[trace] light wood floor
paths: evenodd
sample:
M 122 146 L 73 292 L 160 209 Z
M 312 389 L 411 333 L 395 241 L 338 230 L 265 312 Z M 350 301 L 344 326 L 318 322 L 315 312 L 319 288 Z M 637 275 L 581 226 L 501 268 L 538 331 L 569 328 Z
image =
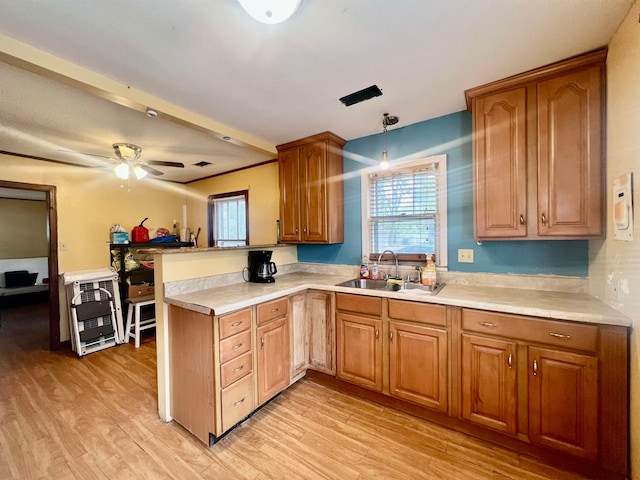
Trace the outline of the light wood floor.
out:
M 576 479 L 582 477 L 557 470 L 512 452 L 375 404 L 339 393 L 304 379 L 293 386 L 213 447 L 208 448 L 175 423 L 164 423 L 157 417 L 155 343 L 152 336 L 144 337 L 141 348 L 135 349 L 132 344 L 115 347 L 79 358 L 71 352 L 48 352 L 46 306 L 26 306 L 2 312 L 0 334 L 0 479 L 163 479 L 390 479 Z

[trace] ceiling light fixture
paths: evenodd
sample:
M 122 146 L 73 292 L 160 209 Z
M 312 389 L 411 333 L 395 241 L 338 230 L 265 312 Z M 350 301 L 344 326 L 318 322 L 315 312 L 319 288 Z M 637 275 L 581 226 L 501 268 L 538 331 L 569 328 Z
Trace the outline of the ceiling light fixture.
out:
M 384 149 L 382 154 L 382 158 L 380 164 L 380 169 L 386 170 L 389 166 L 387 149 L 386 142 L 387 126 L 397 124 L 400 119 L 396 116 L 391 116 L 387 113 L 384 113 L 382 123 L 383 127 L 384 145 Z
M 147 116 L 154 118 L 158 116 L 158 112 L 155 110 L 151 108 L 147 108 L 145 113 L 146 113 Z
M 238 0 L 241 5 L 246 12 L 257 21 L 267 24 L 276 24 L 282 22 L 290 17 L 299 7 L 301 0 Z
M 142 162 L 140 158 L 142 149 L 139 146 L 127 143 L 117 143 L 113 145 L 114 150 L 122 163 L 118 164 L 114 169 L 116 176 L 124 180 L 128 179 L 131 171 L 135 175 L 137 179 L 141 179 L 147 175 L 147 171 L 142 168 Z

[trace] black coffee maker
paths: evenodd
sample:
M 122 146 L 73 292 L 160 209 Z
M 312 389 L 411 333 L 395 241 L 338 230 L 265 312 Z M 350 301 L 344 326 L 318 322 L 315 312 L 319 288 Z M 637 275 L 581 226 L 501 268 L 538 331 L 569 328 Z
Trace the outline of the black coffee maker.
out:
M 260 250 L 262 251 L 248 251 L 248 269 L 249 277 L 248 281 L 259 283 L 271 283 L 275 281 L 273 275 L 278 272 L 275 263 L 271 261 L 272 251 Z

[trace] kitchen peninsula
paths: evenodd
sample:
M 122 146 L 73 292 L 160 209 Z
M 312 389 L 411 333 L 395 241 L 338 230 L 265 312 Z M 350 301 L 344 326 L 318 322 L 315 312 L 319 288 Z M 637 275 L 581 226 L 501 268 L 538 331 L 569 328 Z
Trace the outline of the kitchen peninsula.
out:
M 326 377 L 385 399 L 401 400 L 411 408 L 435 413 L 427 418 L 505 445 L 563 459 L 588 460 L 585 464 L 621 474 L 627 467 L 628 329 L 631 320 L 587 294 L 449 284 L 437 295 L 355 289 L 335 285 L 357 275 L 357 267 L 297 263 L 295 247 L 275 246 L 273 255 L 280 271 L 273 285 L 242 283 L 239 272 L 246 263 L 246 249 L 222 251 L 197 251 L 156 255 L 156 275 L 161 274 L 164 291 L 158 288 L 156 300 L 163 306 L 157 333 L 160 414 L 166 420 L 175 419 L 209 445 L 249 414 L 310 370 L 320 371 Z M 363 366 L 349 354 L 356 350 L 372 361 Z M 180 389 L 172 391 L 171 381 L 180 381 Z M 419 373 L 411 372 L 412 363 L 420 366 Z M 242 354 L 224 356 L 235 348 Z M 200 408 L 200 414 L 183 416 Z

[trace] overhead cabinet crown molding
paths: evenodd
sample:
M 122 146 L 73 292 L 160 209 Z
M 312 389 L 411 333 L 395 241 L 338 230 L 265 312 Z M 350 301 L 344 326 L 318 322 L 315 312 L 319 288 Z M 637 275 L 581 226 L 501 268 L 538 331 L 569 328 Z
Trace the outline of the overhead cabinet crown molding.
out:
M 607 49 L 597 51 L 468 90 L 464 93 L 473 119 L 474 228 L 476 239 L 572 239 L 601 237 L 604 233 L 604 165 L 603 152 L 605 120 L 605 65 Z

